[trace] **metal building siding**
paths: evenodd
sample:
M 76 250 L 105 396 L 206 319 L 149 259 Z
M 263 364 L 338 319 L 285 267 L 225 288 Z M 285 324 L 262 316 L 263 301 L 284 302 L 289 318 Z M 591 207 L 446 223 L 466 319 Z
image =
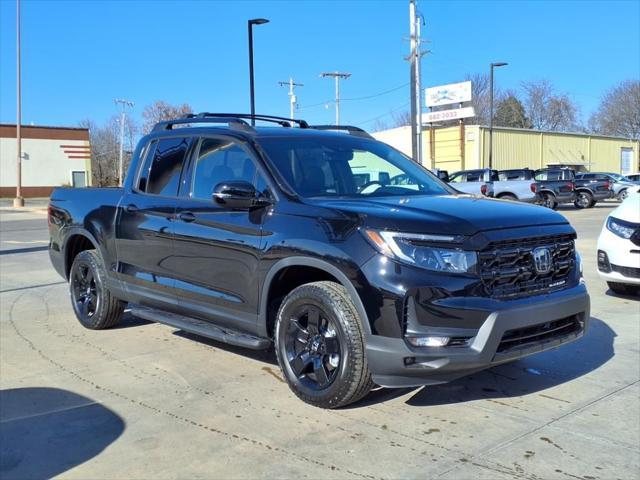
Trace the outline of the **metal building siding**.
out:
M 631 168 L 634 172 L 639 169 L 638 162 L 638 141 L 634 142 L 630 141 L 626 142 L 615 139 L 609 139 L 596 137 L 592 139 L 591 150 L 591 154 L 592 164 L 590 170 L 594 171 L 621 172 L 621 154 L 622 148 L 633 148 L 633 164 L 635 168 Z
M 498 170 L 505 169 L 530 167 L 528 168 L 540 168 L 541 157 L 540 152 L 541 140 L 540 133 L 536 132 L 525 132 L 494 129 L 493 136 L 492 154 L 493 160 L 493 168 Z M 484 158 L 484 166 L 488 167 L 489 149 L 489 130 L 486 128 L 482 128 L 484 140 L 483 144 Z

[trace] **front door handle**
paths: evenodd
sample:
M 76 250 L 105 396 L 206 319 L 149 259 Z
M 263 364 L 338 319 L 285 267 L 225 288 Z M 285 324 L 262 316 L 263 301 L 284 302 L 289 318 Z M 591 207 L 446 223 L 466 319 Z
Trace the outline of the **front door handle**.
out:
M 179 219 L 185 222 L 192 222 L 196 220 L 196 216 L 191 212 L 186 211 L 188 212 L 182 212 L 177 215 L 178 219 Z
M 133 213 L 138 211 L 139 210 L 137 206 L 134 204 L 130 204 L 125 207 L 125 211 L 129 213 Z

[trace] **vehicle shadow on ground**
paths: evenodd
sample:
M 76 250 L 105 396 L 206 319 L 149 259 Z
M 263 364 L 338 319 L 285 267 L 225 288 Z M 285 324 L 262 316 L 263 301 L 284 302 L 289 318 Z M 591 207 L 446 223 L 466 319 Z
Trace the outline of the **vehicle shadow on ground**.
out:
M 125 421 L 111 410 L 85 397 L 63 389 L 34 387 L 0 390 L 0 479 L 50 478 L 59 475 L 78 465 L 83 463 L 98 455 L 121 435 L 125 428 Z
M 125 310 L 122 319 L 114 326 L 109 328 L 113 330 L 123 329 L 142 326 L 154 323 L 154 322 L 137 317 L 132 315 L 129 310 Z
M 614 340 L 617 334 L 602 320 L 592 317 L 589 329 L 584 337 L 570 344 L 562 346 L 557 349 L 545 352 L 468 376 L 447 384 L 425 387 L 417 391 L 406 403 L 415 406 L 430 406 L 460 403 L 482 399 L 511 398 L 536 393 L 573 380 L 594 371 L 614 357 Z
M 229 344 L 181 330 L 173 331 L 174 335 L 205 345 L 249 358 L 271 365 L 277 366 L 278 364 L 275 352 L 273 346 L 266 350 L 253 350 Z
M 633 295 L 621 294 L 613 292 L 611 289 L 608 289 L 605 294 L 608 296 L 624 300 L 630 300 L 636 302 L 640 302 L 640 294 L 636 296 Z

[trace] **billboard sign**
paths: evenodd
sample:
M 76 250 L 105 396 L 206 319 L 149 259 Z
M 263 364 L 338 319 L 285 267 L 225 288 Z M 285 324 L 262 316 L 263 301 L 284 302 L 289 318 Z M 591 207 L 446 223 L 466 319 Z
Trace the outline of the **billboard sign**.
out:
M 475 117 L 475 112 L 473 107 L 466 107 L 464 108 L 453 109 L 447 110 L 437 111 L 425 113 L 422 114 L 422 122 L 423 124 L 440 122 L 441 121 L 462 119 L 464 118 Z
M 439 86 L 428 88 L 425 90 L 426 102 L 426 107 L 431 107 L 447 105 L 471 101 L 472 96 L 471 81 L 466 81 L 458 83 Z

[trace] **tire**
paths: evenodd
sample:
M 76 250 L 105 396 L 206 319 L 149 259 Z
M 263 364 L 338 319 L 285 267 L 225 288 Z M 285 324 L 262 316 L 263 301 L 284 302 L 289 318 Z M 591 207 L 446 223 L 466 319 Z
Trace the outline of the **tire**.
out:
M 625 189 L 622 189 L 617 195 L 617 199 L 622 202 L 628 195 L 628 191 L 625 187 Z
M 631 285 L 617 282 L 607 282 L 608 286 L 614 293 L 622 295 L 633 295 L 640 296 L 640 286 L 635 285 Z
M 512 201 L 518 201 L 518 197 L 512 194 L 503 194 L 498 197 L 500 199 Z
M 343 286 L 334 282 L 323 281 L 301 285 L 288 294 L 280 306 L 277 316 L 275 334 L 275 348 L 279 365 L 290 388 L 301 400 L 318 407 L 331 409 L 341 407 L 359 400 L 367 394 L 373 386 L 365 352 L 362 321 L 350 296 Z
M 75 257 L 70 271 L 69 282 L 70 296 L 75 315 L 81 324 L 86 328 L 96 330 L 109 328 L 117 324 L 121 319 L 124 309 L 124 303 L 112 296 L 106 285 L 106 272 L 101 258 L 96 250 L 86 250 L 81 252 Z
M 549 208 L 553 210 L 556 210 L 558 206 L 558 202 L 556 200 L 554 195 L 550 193 L 543 193 L 542 196 L 542 206 Z
M 590 192 L 586 191 L 580 191 L 576 193 L 576 198 L 574 202 L 574 206 L 579 209 L 589 208 L 594 200 L 593 196 Z

